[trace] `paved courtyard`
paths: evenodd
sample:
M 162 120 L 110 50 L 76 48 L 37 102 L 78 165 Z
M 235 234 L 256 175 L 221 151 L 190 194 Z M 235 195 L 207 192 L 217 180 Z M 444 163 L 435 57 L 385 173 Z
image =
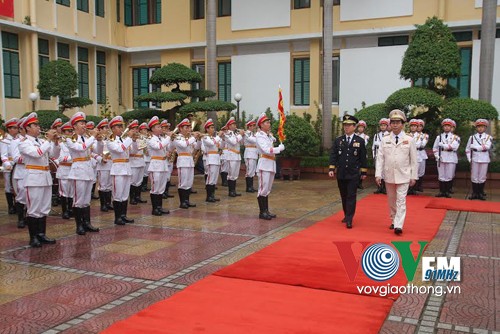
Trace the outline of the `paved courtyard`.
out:
M 156 302 L 167 298 L 206 276 L 251 254 L 284 237 L 307 227 L 341 209 L 336 183 L 326 179 L 303 178 L 299 181 L 276 181 L 270 200 L 270 209 L 278 215 L 277 219 L 266 221 L 257 219 L 257 203 L 254 194 L 243 193 L 239 198 L 228 198 L 226 188 L 220 186 L 216 194 L 222 200 L 215 204 L 206 204 L 203 177 L 196 175 L 194 188 L 199 192 L 191 197 L 198 207 L 187 210 L 178 209 L 177 192 L 172 190 L 176 197 L 164 202 L 171 211 L 170 216 L 152 217 L 150 203 L 136 206 L 129 205 L 129 217 L 134 218 L 136 223 L 125 226 L 114 226 L 112 212 L 100 213 L 97 200 L 92 202 L 92 224 L 101 228 L 101 232 L 79 236 L 75 235 L 74 220 L 62 220 L 56 215 L 49 217 L 47 234 L 58 239 L 57 244 L 39 249 L 28 249 L 28 231 L 16 228 L 16 215 L 7 215 L 5 200 L 1 199 L 0 210 L 0 333 L 97 333 L 117 321 L 125 318 Z M 449 211 L 435 238 L 428 247 L 424 256 L 462 256 L 462 293 L 440 297 L 414 294 L 402 295 L 395 303 L 380 333 L 500 333 L 500 215 Z M 500 192 L 497 187 L 486 187 L 490 199 L 500 202 Z M 466 198 L 465 182 L 457 184 L 455 198 Z M 374 192 L 370 182 L 365 182 L 366 187 L 358 196 L 363 197 Z M 143 193 L 142 198 L 149 200 L 149 193 Z M 243 182 L 239 180 L 239 191 L 243 190 Z M 435 191 L 431 189 L 424 194 L 433 195 Z M 58 213 L 59 207 L 53 207 L 54 214 Z

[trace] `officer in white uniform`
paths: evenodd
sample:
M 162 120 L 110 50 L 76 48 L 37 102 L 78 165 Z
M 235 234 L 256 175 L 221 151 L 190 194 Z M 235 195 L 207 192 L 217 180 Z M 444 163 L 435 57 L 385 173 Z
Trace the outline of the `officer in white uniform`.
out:
M 110 174 L 112 163 L 108 147 L 107 149 L 110 133 L 109 126 L 109 122 L 107 118 L 105 118 L 98 123 L 97 128 L 99 132 L 98 136 L 102 139 L 102 152 L 98 152 L 97 145 L 95 151 L 95 158 L 97 162 L 96 171 L 97 169 L 97 178 L 99 186 L 100 211 L 107 212 L 114 209 L 111 204 L 112 198 L 112 180 Z
M 423 181 L 425 173 L 426 166 L 426 162 L 428 158 L 425 148 L 429 140 L 429 135 L 423 132 L 425 125 L 425 121 L 421 119 L 417 119 L 418 124 L 417 125 L 417 132 L 415 142 L 417 150 L 418 168 L 418 178 L 417 183 L 415 187 L 416 191 L 423 192 Z
M 365 147 L 368 148 L 368 144 L 370 137 L 370 136 L 365 133 L 365 132 L 367 125 L 365 121 L 363 120 L 359 120 L 357 127 L 357 130 L 355 134 L 360 137 L 365 141 Z M 364 189 L 363 184 L 362 186 L 363 179 L 360 177 L 358 185 L 358 189 Z
M 31 113 L 25 120 L 22 125 L 27 131 L 26 139 L 19 144 L 19 150 L 25 165 L 26 171 L 26 178 L 23 183 L 26 189 L 27 209 L 26 222 L 29 228 L 30 242 L 30 247 L 41 247 L 42 244 L 55 244 L 56 240 L 46 237 L 46 218 L 50 211 L 51 203 L 51 197 L 46 194 L 51 194 L 52 182 L 49 166 L 49 158 L 58 158 L 60 151 L 55 130 L 49 130 L 46 135 L 48 140 L 38 138 L 40 131 L 40 127 L 36 113 Z
M 26 178 L 26 171 L 23 159 L 19 151 L 19 144 L 26 139 L 26 133 L 25 129 L 21 126 L 26 118 L 25 116 L 18 121 L 17 125 L 19 129 L 19 133 L 16 139 L 11 141 L 11 148 L 13 159 L 15 166 L 12 176 L 12 186 L 14 191 L 16 195 L 15 200 L 16 210 L 18 217 L 18 221 L 17 228 L 25 228 L 25 218 L 26 196 L 26 190 L 24 185 L 24 181 Z
M 150 162 L 148 170 L 151 186 L 150 194 L 152 206 L 152 215 L 161 216 L 164 214 L 169 214 L 169 210 L 164 210 L 162 204 L 164 191 L 167 183 L 168 171 L 166 152 L 170 145 L 171 137 L 163 136 L 160 122 L 157 116 L 155 116 L 148 122 L 148 126 L 152 132 L 152 135 L 147 142 L 147 148 L 150 153 Z
M 141 191 L 144 192 L 150 190 L 147 188 L 148 184 L 148 171 L 150 160 L 150 155 L 146 147 L 143 152 L 144 156 L 144 160 L 145 164 L 142 182 L 141 187 Z M 139 128 L 139 132 L 142 138 L 149 138 L 148 126 L 146 122 L 144 122 L 140 124 Z
M 220 146 L 221 154 L 220 158 L 221 164 L 220 171 L 221 181 L 221 185 L 227 187 L 228 185 L 228 181 L 227 183 L 228 176 L 229 164 L 226 158 L 227 154 L 227 150 L 225 141 L 222 141 Z M 225 125 L 221 128 L 222 134 L 221 139 L 228 131 Z
M 163 199 L 172 198 L 175 197 L 169 193 L 169 189 L 172 185 L 170 181 L 171 177 L 174 167 L 175 154 L 176 154 L 174 146 L 171 143 L 168 148 L 166 153 L 167 159 L 167 183 L 165 188 L 165 192 L 163 194 Z M 162 129 L 163 136 L 170 136 L 171 135 L 170 130 L 171 125 L 167 120 L 163 120 L 160 124 Z
M 206 134 L 202 139 L 202 144 L 205 148 L 206 154 L 206 164 L 205 171 L 207 176 L 206 179 L 206 195 L 207 193 L 206 202 L 210 202 L 212 203 L 221 200 L 215 197 L 215 190 L 220 168 L 220 159 L 219 148 L 221 144 L 222 140 L 219 135 L 215 131 L 215 126 L 212 119 L 208 119 L 204 126 Z
M 390 216 L 392 220 L 391 228 L 397 236 L 402 234 L 406 213 L 406 198 L 409 186 L 413 186 L 416 183 L 418 166 L 417 157 L 417 152 L 413 138 L 403 132 L 404 124 L 406 117 L 402 111 L 395 109 L 390 112 L 389 116 L 391 129 L 391 133 L 383 137 L 379 145 L 376 164 L 376 171 L 375 175 L 378 186 L 382 181 L 382 173 L 384 173 Z
M 256 145 L 260 156 L 257 167 L 257 174 L 259 182 L 258 193 L 259 215 L 259 219 L 269 220 L 277 216 L 269 212 L 268 197 L 271 191 L 276 171 L 275 155 L 285 150 L 284 144 L 280 144 L 278 147 L 274 147 L 275 138 L 271 135 L 271 122 L 263 112 L 257 120 L 257 125 L 260 129 L 256 134 Z
M 450 118 L 442 120 L 441 125 L 443 129 L 443 133 L 436 137 L 433 147 L 433 152 L 437 162 L 438 168 L 438 172 L 439 186 L 440 190 L 436 197 L 451 197 L 450 192 L 452 185 L 452 181 L 455 174 L 456 165 L 458 162 L 457 151 L 460 144 L 460 137 L 452 133 L 451 130 L 454 123 Z
M 235 197 L 242 195 L 236 192 L 236 182 L 238 178 L 240 170 L 241 163 L 241 159 L 240 148 L 243 142 L 243 131 L 237 132 L 235 119 L 232 116 L 225 125 L 228 130 L 223 136 L 222 138 L 225 143 L 226 153 L 226 160 L 228 164 L 228 193 L 229 197 Z
M 379 120 L 379 131 L 378 133 L 374 135 L 372 147 L 372 154 L 374 161 L 374 165 L 376 165 L 376 161 L 378 153 L 379 147 L 382 141 L 382 138 L 390 132 L 387 130 L 390 122 L 388 118 L 383 118 Z M 377 189 L 374 193 L 377 194 L 386 194 L 386 190 L 383 172 L 382 170 L 381 182 Z
M 246 123 L 247 131 L 245 132 L 244 141 L 245 148 L 244 157 L 246 169 L 246 176 L 245 174 L 246 182 L 246 192 L 252 193 L 256 192 L 253 186 L 253 180 L 256 173 L 256 170 L 258 158 L 258 152 L 256 146 L 256 138 L 255 134 L 256 122 L 255 120 L 251 120 Z
M 66 142 L 62 141 L 59 145 L 61 150 L 58 160 L 57 159 L 58 167 L 56 177 L 59 183 L 59 195 L 61 199 L 62 215 L 62 219 L 70 219 L 72 211 L 73 198 L 75 190 L 74 188 L 75 184 L 74 180 L 68 178 L 72 167 L 72 158 L 71 153 Z M 61 128 L 62 136 L 70 139 L 73 135 L 73 128 L 70 122 L 63 124 Z
M 484 192 L 484 188 L 487 176 L 488 167 L 490 160 L 489 152 L 492 146 L 493 138 L 489 134 L 485 133 L 487 126 L 488 128 L 489 122 L 485 119 L 479 119 L 475 121 L 476 133 L 468 138 L 466 149 L 466 155 L 468 160 L 471 165 L 471 171 L 472 193 L 469 199 L 474 200 L 472 199 L 486 200 Z
M 139 147 L 139 145 L 145 145 L 140 139 L 136 139 L 133 143 L 130 149 L 130 155 L 129 153 L 131 170 L 132 174 L 130 190 L 130 205 L 136 205 L 139 203 L 144 203 L 148 202 L 141 199 L 141 188 L 145 165 L 143 147 Z M 134 129 L 138 131 L 139 127 L 139 124 L 137 120 L 133 120 L 128 126 L 129 129 Z M 139 132 L 136 136 L 140 136 Z
M 13 165 L 13 158 L 11 148 L 11 142 L 17 137 L 18 133 L 18 128 L 17 124 L 19 120 L 18 118 L 13 118 L 8 120 L 5 124 L 5 128 L 7 129 L 7 132 L 3 139 L 0 142 L 0 148 L 3 171 L 5 191 L 8 207 L 8 214 L 15 214 L 16 210 L 14 202 L 14 195 L 12 186 L 11 181 L 11 172 Z
M 417 146 L 417 140 L 418 132 L 417 134 L 418 125 L 419 123 L 417 119 L 410 119 L 409 123 L 409 127 L 410 133 L 409 131 L 408 136 L 412 137 L 412 138 L 415 143 L 416 148 Z M 414 186 L 409 186 L 407 195 L 415 195 L 417 194 L 416 189 L 418 183 L 418 179 Z M 421 162 L 417 151 L 417 163 Z
M 195 137 L 191 135 L 191 124 L 187 118 L 177 125 L 181 134 L 174 136 L 173 145 L 177 152 L 178 185 L 178 190 L 180 201 L 180 208 L 187 209 L 191 207 L 197 206 L 189 201 L 189 197 L 191 193 L 191 189 L 193 184 L 194 172 L 194 168 L 193 151 L 200 148 L 201 144 Z M 200 137 L 200 133 L 192 133 L 198 137 Z
M 92 164 L 91 157 L 91 149 L 96 141 L 97 129 L 87 130 L 86 125 L 86 115 L 82 112 L 77 112 L 71 117 L 70 122 L 74 130 L 74 134 L 72 138 L 67 138 L 66 143 L 72 158 L 72 163 L 70 172 L 68 176 L 74 183 L 73 208 L 76 224 L 76 233 L 79 235 L 84 235 L 88 232 L 99 232 L 99 228 L 92 226 L 91 221 L 90 207 L 92 186 L 95 181 L 95 171 Z M 87 131 L 90 136 L 87 136 Z

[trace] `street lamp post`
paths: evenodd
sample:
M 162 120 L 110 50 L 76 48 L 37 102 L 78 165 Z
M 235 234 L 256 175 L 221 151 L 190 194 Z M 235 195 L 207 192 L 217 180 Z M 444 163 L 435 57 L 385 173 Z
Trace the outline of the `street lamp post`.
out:
M 236 93 L 234 97 L 235 100 L 237 104 L 237 119 L 238 125 L 239 127 L 240 113 L 240 102 L 242 99 L 242 95 L 240 93 Z
M 35 106 L 37 100 L 39 96 L 38 93 L 34 92 L 33 92 L 29 94 L 29 98 L 32 102 L 32 111 L 34 112 L 36 108 L 36 104 Z

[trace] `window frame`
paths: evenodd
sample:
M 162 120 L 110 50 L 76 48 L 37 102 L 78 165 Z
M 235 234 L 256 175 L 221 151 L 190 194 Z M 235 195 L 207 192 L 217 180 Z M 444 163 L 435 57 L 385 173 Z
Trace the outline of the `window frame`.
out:
M 62 5 L 67 7 L 71 7 L 71 0 L 56 0 L 56 4 Z
M 231 0 L 218 0 L 217 5 L 217 17 L 224 17 L 231 16 L 232 13 Z
M 340 56 L 337 55 L 332 57 L 332 104 L 338 105 L 339 104 L 340 96 Z M 337 62 L 337 68 L 336 66 L 337 71 L 335 73 L 335 67 L 334 63 Z M 335 81 L 337 81 L 337 85 L 335 85 Z
M 77 10 L 82 11 L 84 12 L 89 13 L 89 0 L 77 0 Z M 86 4 L 86 7 L 83 5 Z
M 44 65 L 46 65 L 49 61 L 50 63 L 50 41 L 47 39 L 42 38 L 38 38 L 38 52 L 39 72 L 40 72 Z M 40 99 L 43 100 L 50 100 L 51 96 L 44 96 L 40 95 Z M 44 43 L 46 42 L 47 46 L 47 48 L 45 51 L 41 46 L 41 42 Z
M 292 5 L 292 9 L 295 10 L 302 9 L 306 9 L 311 8 L 311 0 L 291 0 L 293 1 Z
M 2 39 L 2 48 L 3 62 L 2 66 L 3 70 L 4 88 L 4 97 L 11 99 L 21 99 L 21 80 L 20 71 L 21 73 L 20 62 L 19 38 L 18 34 L 2 31 L 1 37 Z M 11 40 L 16 45 L 10 45 Z M 11 66 L 17 61 L 17 66 Z M 5 66 L 7 61 L 9 66 Z M 17 71 L 13 70 L 17 68 Z
M 89 49 L 82 47 L 78 47 L 77 54 L 78 52 L 78 96 L 85 98 L 90 98 L 90 85 L 89 80 L 90 82 L 89 63 L 89 52 L 88 54 Z M 86 52 L 86 61 L 82 56 L 81 52 L 85 50 Z M 86 71 L 86 76 L 82 76 L 84 68 Z M 87 88 L 86 90 L 85 92 L 85 88 Z
M 136 67 L 132 68 L 132 95 L 133 105 L 134 109 L 140 109 L 144 108 L 155 109 L 161 109 L 161 103 L 149 102 L 139 102 L 135 101 L 135 97 L 143 94 L 152 92 L 157 91 L 161 91 L 161 86 L 154 85 L 149 82 L 152 75 L 157 69 L 160 69 L 160 66 L 156 66 L 152 67 L 147 66 L 145 67 Z M 142 85 L 142 81 L 140 83 L 141 71 L 147 71 L 148 76 L 146 85 Z M 136 74 L 134 73 L 138 73 L 137 77 L 139 80 L 137 88 L 136 88 L 135 84 Z M 147 92 L 143 89 L 147 87 Z
M 293 91 L 294 97 L 293 101 L 295 106 L 310 106 L 310 57 L 298 57 L 293 59 Z M 300 80 L 296 80 L 296 63 L 301 61 L 301 71 Z M 305 68 L 304 63 L 308 61 L 309 71 L 308 70 L 309 76 L 308 80 L 305 80 L 304 75 L 305 77 L 304 68 Z M 298 99 L 297 96 L 296 85 L 299 83 L 301 92 L 300 93 L 300 100 L 297 104 Z M 306 89 L 305 88 L 306 84 L 309 84 L 309 90 L 307 94 L 307 100 L 306 102 L 305 93 Z
M 192 9 L 192 20 L 196 20 L 205 19 L 205 0 L 193 0 L 191 1 Z
M 231 65 L 231 61 L 220 61 L 217 65 L 217 99 L 221 101 L 230 102 L 232 101 L 231 90 L 232 81 L 231 80 L 231 76 L 232 70 Z M 224 68 L 224 80 L 225 81 L 221 82 L 221 77 L 220 73 L 222 65 Z M 224 99 L 221 99 L 221 87 L 224 92 Z M 227 69 L 229 65 L 229 77 Z
M 95 7 L 94 12 L 95 10 L 95 15 L 104 18 L 105 16 L 105 1 L 103 0 L 95 0 Z
M 145 4 L 141 4 L 138 0 L 125 0 L 124 7 L 124 22 L 126 26 L 137 26 L 155 24 L 161 24 L 162 18 L 162 5 L 161 0 L 144 0 L 147 2 Z M 145 21 L 141 21 L 144 19 L 143 15 L 145 15 Z
M 97 50 L 96 53 L 96 99 L 98 104 L 105 104 L 106 102 L 106 52 Z M 103 61 L 100 60 L 101 56 L 103 57 Z
M 468 69 L 468 74 L 466 75 L 463 74 L 462 67 L 460 76 L 456 78 L 449 78 L 448 83 L 449 85 L 453 87 L 459 91 L 459 97 L 470 97 L 471 93 L 471 87 L 472 65 L 473 50 L 472 46 L 465 46 L 459 48 L 460 55 L 461 59 L 463 62 L 463 58 L 462 53 L 466 50 L 470 52 L 469 58 Z M 462 96 L 461 92 L 462 80 L 465 76 L 467 79 L 467 94 Z M 452 84 L 452 80 L 456 80 L 456 85 Z
M 409 45 L 409 35 L 395 35 L 391 36 L 382 36 L 378 37 L 378 47 L 398 46 L 403 45 Z

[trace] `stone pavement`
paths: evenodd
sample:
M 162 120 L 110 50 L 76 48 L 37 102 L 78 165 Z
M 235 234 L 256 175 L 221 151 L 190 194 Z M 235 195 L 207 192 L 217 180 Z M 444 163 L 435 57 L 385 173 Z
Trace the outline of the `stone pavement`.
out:
M 93 224 L 101 228 L 101 232 L 82 236 L 75 235 L 74 220 L 63 220 L 56 216 L 49 217 L 47 235 L 58 239 L 57 244 L 39 249 L 28 249 L 28 231 L 16 228 L 16 215 L 7 215 L 5 200 L 0 199 L 0 333 L 97 333 L 117 321 L 125 318 L 156 302 L 167 298 L 200 279 L 290 234 L 301 230 L 341 209 L 336 183 L 329 180 L 276 181 L 270 200 L 270 209 L 278 215 L 277 219 L 266 221 L 258 220 L 255 194 L 245 194 L 237 198 L 228 198 L 226 188 L 219 186 L 217 195 L 222 201 L 212 205 L 204 202 L 205 194 L 202 176 L 195 176 L 195 188 L 199 192 L 191 197 L 198 207 L 187 210 L 178 209 L 178 197 L 164 201 L 172 214 L 161 217 L 150 216 L 150 204 L 129 205 L 129 217 L 135 218 L 135 223 L 127 226 L 114 226 L 112 212 L 100 213 L 97 200 L 92 203 Z M 380 333 L 500 333 L 500 247 L 500 215 L 449 211 L 433 243 L 429 245 L 424 255 L 457 255 L 462 257 L 462 293 L 439 297 L 413 294 L 403 295 L 396 301 Z M 489 198 L 500 201 L 500 191 L 487 187 Z M 454 198 L 466 198 L 465 190 L 458 188 Z M 360 197 L 370 194 L 374 189 L 370 187 L 360 193 Z M 243 190 L 243 182 L 239 181 L 239 191 Z M 149 194 L 143 193 L 143 199 L 149 199 Z M 61 208 L 53 207 L 54 215 Z

